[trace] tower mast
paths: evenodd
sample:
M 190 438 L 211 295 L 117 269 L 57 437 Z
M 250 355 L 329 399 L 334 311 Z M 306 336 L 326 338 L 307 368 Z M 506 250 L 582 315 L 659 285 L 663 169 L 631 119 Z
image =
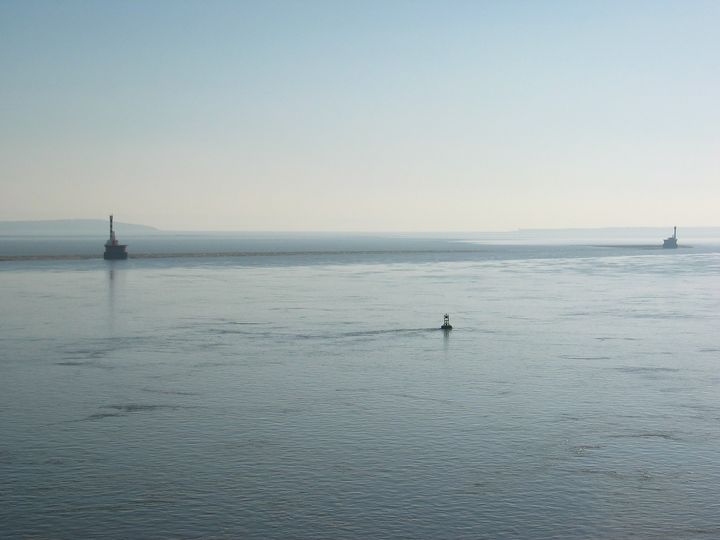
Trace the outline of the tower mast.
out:
M 128 245 L 119 244 L 115 236 L 113 224 L 113 215 L 109 215 L 109 220 L 110 236 L 105 245 L 105 252 L 103 256 L 105 260 L 122 260 L 127 259 L 128 255 L 126 249 Z

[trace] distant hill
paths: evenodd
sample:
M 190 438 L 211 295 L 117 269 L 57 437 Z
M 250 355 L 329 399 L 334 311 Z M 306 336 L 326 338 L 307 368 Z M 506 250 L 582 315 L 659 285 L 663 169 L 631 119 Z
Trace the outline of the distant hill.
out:
M 108 236 L 109 224 L 108 220 L 92 219 L 66 219 L 64 220 L 22 221 L 0 221 L 0 236 Z M 126 223 L 115 221 L 114 226 L 116 232 L 121 239 L 123 236 L 136 235 L 160 234 L 164 232 L 153 227 L 143 225 Z

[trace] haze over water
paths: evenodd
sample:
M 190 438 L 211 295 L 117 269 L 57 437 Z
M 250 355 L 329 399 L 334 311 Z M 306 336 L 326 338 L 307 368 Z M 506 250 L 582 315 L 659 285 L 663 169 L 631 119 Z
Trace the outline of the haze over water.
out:
M 348 2 L 267 0 L 142 2 L 3 0 L 0 4 L 0 464 L 0 538 L 144 538 L 311 539 L 720 538 L 718 355 L 720 231 L 717 227 L 720 3 L 712 0 L 507 2 L 414 0 Z M 129 261 L 102 261 L 107 236 L 116 259 L 129 244 Z M 678 250 L 659 248 L 676 223 L 680 226 Z M 455 327 L 448 335 L 439 331 L 445 312 Z M 103 217 L 113 213 L 119 246 Z
M 0 410 L 0 522 L 7 537 L 85 538 L 716 538 L 720 533 L 719 372 L 720 244 L 668 251 L 570 245 L 462 245 L 433 239 L 431 249 L 373 249 L 339 252 L 334 239 L 320 252 L 266 248 L 271 255 L 141 258 L 115 263 L 100 260 L 8 260 L 0 263 Z M 437 329 L 447 311 L 455 328 L 447 335 Z

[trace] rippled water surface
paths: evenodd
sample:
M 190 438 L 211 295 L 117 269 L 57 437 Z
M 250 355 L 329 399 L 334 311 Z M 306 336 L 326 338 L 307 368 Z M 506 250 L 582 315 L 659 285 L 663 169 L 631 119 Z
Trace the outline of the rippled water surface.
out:
M 720 538 L 720 250 L 713 248 L 648 252 L 565 246 L 536 248 L 498 247 L 460 255 L 409 253 L 139 259 L 110 263 L 99 260 L 7 261 L 0 264 L 0 536 L 19 538 Z M 449 335 L 437 330 L 447 310 L 455 327 Z

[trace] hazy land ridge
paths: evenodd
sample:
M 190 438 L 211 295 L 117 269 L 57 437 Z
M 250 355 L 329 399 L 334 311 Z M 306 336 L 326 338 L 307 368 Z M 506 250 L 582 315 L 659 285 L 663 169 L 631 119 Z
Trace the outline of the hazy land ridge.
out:
M 93 219 L 62 219 L 56 220 L 10 221 L 0 221 L 0 236 L 90 236 L 107 235 L 109 228 L 109 220 Z M 114 221 L 116 230 L 130 235 L 161 234 L 166 232 L 151 226 Z
M 133 236 L 179 234 L 186 235 L 205 234 L 222 236 L 239 234 L 296 236 L 311 235 L 362 235 L 426 237 L 468 239 L 475 238 L 479 234 L 497 238 L 505 237 L 518 239 L 528 235 L 547 237 L 561 236 L 566 238 L 579 237 L 611 237 L 618 238 L 637 237 L 660 238 L 672 234 L 672 227 L 608 227 L 568 228 L 530 228 L 502 231 L 394 231 L 222 231 L 209 231 L 164 230 L 156 227 L 140 224 L 128 223 L 115 220 L 115 228 L 118 236 Z M 106 236 L 109 225 L 107 219 L 61 219 L 53 220 L 0 221 L 0 236 Z M 687 227 L 679 226 L 679 237 L 720 237 L 720 226 L 708 227 Z

